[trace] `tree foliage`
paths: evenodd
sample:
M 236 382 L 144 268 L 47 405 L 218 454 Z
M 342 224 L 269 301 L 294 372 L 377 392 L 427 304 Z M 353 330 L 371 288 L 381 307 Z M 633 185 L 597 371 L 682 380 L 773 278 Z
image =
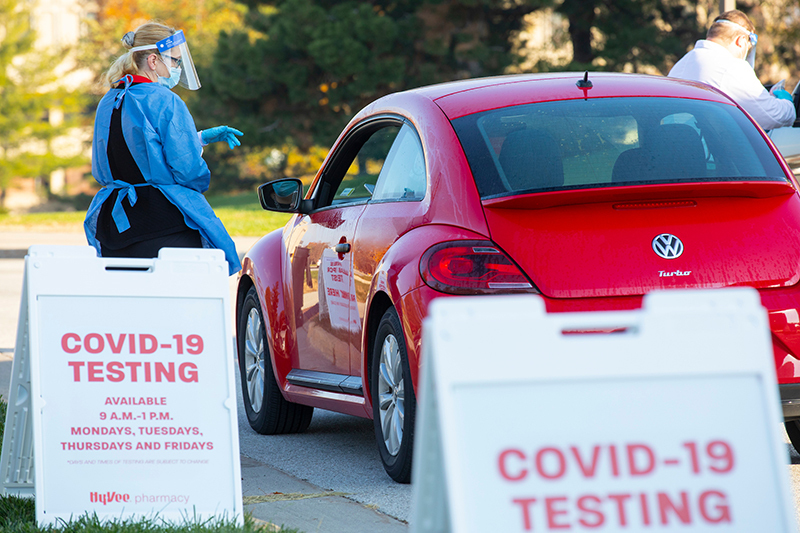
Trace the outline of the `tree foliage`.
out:
M 746 11 L 756 26 L 759 37 L 756 58 L 756 70 L 763 83 L 774 83 L 785 77 L 787 81 L 787 90 L 792 91 L 800 76 L 800 4 L 795 0 L 769 0 L 760 3 L 752 9 Z
M 381 95 L 413 87 L 461 78 L 501 74 L 520 59 L 512 52 L 526 14 L 548 7 L 568 18 L 574 60 L 566 66 L 540 64 L 538 69 L 593 69 L 665 72 L 686 50 L 686 41 L 699 37 L 696 10 L 685 0 L 603 0 L 592 2 L 581 0 L 375 0 L 371 2 L 322 0 L 240 0 L 247 9 L 244 28 L 221 32 L 213 59 L 199 70 L 204 87 L 193 110 L 200 125 L 231 124 L 245 132 L 246 146 L 289 146 L 304 151 L 315 145 L 329 146 L 355 112 Z M 237 156 L 216 149 L 207 153 L 208 160 L 233 163 Z
M 123 50 L 118 41 L 124 32 L 153 17 L 186 30 L 203 87 L 198 93 L 182 92 L 200 129 L 226 123 L 244 131 L 243 146 L 232 152 L 216 144 L 206 148 L 205 157 L 215 176 L 211 187 L 218 190 L 273 177 L 278 172 L 309 172 L 310 165 L 285 165 L 278 170 L 268 162 L 275 148 L 292 160 L 316 146 L 328 147 L 355 112 L 381 95 L 413 87 L 461 78 L 501 74 L 520 63 L 515 44 L 527 14 L 547 8 L 567 19 L 566 32 L 573 60 L 554 64 L 541 60 L 533 70 L 602 70 L 666 74 L 674 63 L 703 36 L 717 6 L 716 0 L 464 0 L 259 0 L 179 0 L 167 3 L 160 0 L 98 0 L 99 11 L 86 57 L 98 74 Z M 795 0 L 763 0 L 773 15 L 770 23 L 783 37 L 770 51 L 769 61 L 796 62 L 800 15 Z M 748 13 L 753 8 L 742 0 L 740 7 Z
M 59 84 L 53 68 L 66 57 L 67 50 L 53 51 L 34 49 L 35 34 L 30 24 L 30 13 L 26 10 L 27 3 L 19 3 L 14 0 L 0 0 L 0 193 L 6 188 L 13 177 L 44 177 L 59 168 L 79 165 L 84 162 L 81 155 L 62 155 L 54 146 L 54 141 L 67 134 L 80 123 L 84 100 L 79 92 L 68 90 Z
M 693 43 L 705 33 L 698 21 L 698 3 L 684 0 L 604 0 L 593 2 L 582 0 L 563 0 L 554 10 L 567 18 L 569 25 L 569 35 L 573 50 L 573 61 L 560 69 L 576 70 L 581 69 L 657 73 L 666 74 L 671 67 L 686 51 L 689 43 Z M 540 66 L 546 69 L 554 67 L 546 64 Z
M 523 16 L 550 1 L 468 0 L 378 0 L 371 2 L 320 0 L 243 0 L 248 9 L 245 29 L 222 32 L 212 63 L 200 72 L 205 85 L 198 114 L 209 123 L 230 122 L 244 131 L 251 144 L 280 146 L 287 140 L 304 150 L 316 144 L 329 145 L 354 112 L 381 95 L 412 87 L 460 78 L 502 73 L 511 62 L 511 35 L 520 28 Z
M 219 32 L 241 25 L 245 8 L 231 0 L 178 0 L 166 2 L 162 0 L 95 0 L 94 17 L 85 21 L 88 30 L 80 46 L 80 64 L 95 73 L 96 84 L 92 91 L 97 95 L 101 95 L 109 88 L 103 84 L 101 78 L 114 60 L 126 51 L 121 42 L 122 36 L 145 22 L 155 20 L 185 31 L 195 63 L 202 63 L 209 60 Z

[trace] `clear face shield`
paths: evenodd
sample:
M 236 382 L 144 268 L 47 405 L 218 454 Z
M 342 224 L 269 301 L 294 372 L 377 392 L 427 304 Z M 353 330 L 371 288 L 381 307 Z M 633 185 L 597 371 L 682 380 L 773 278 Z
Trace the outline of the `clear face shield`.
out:
M 186 40 L 183 30 L 179 30 L 171 36 L 159 41 L 153 45 L 147 45 L 135 47 L 130 49 L 131 52 L 154 49 L 157 51 L 160 56 L 161 60 L 170 72 L 170 79 L 177 82 L 171 85 L 179 84 L 183 87 L 192 90 L 198 90 L 201 86 Z
M 758 34 L 748 32 L 751 47 L 745 59 L 749 63 L 751 67 L 754 67 L 755 60 L 756 54 L 756 46 L 758 39 Z
M 731 25 L 743 31 L 748 37 L 750 45 L 750 48 L 745 58 L 751 67 L 754 67 L 756 54 L 756 45 L 758 41 L 758 35 L 749 31 L 747 28 L 735 22 L 724 19 L 715 20 L 716 23 L 722 23 L 727 25 Z

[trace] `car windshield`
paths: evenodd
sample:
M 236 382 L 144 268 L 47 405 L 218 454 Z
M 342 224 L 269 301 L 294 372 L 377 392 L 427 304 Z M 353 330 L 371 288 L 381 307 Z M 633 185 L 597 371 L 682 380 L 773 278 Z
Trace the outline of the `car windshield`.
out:
M 787 181 L 782 168 L 756 128 L 737 107 L 721 103 L 677 98 L 633 97 L 582 99 L 515 106 L 468 115 L 454 120 L 453 125 L 465 151 L 482 198 L 530 192 L 638 184 L 750 180 Z

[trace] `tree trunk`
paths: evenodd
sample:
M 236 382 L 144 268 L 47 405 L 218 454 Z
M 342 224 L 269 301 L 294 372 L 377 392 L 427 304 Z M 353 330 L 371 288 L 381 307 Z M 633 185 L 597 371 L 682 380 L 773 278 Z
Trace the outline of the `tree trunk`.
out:
M 589 2 L 582 0 L 565 0 L 558 10 L 568 17 L 569 23 L 569 33 L 573 48 L 573 61 L 581 63 L 590 63 L 594 60 L 596 56 L 592 47 L 592 40 L 591 31 L 596 21 L 595 6 L 595 2 Z

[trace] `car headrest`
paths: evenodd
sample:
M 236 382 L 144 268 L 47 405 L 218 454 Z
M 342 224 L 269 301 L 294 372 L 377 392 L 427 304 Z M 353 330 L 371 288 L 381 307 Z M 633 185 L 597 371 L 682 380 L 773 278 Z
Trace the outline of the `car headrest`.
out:
M 706 176 L 705 150 L 697 131 L 687 124 L 665 124 L 658 127 L 644 145 L 621 153 L 614 165 L 612 173 L 612 182 L 644 181 L 667 181 L 683 179 L 701 178 Z
M 523 190 L 559 187 L 563 186 L 564 178 L 563 165 L 559 146 L 555 139 L 547 131 L 534 129 L 524 129 L 511 132 L 505 139 L 500 153 L 499 160 L 506 177 L 508 183 L 513 190 Z

